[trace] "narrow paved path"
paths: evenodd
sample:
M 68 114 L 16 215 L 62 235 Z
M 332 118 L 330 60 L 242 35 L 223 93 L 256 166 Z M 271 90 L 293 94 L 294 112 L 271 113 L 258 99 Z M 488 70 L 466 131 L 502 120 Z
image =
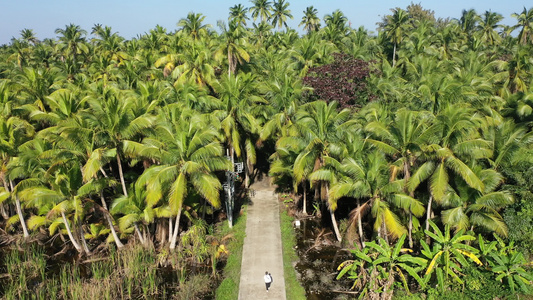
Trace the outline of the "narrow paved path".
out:
M 252 202 L 247 208 L 246 236 L 244 240 L 242 264 L 239 291 L 239 300 L 279 299 L 286 300 L 284 277 L 283 272 L 283 263 L 278 200 L 274 188 L 270 186 L 268 177 L 265 176 L 262 181 L 256 182 L 250 187 L 256 194 L 251 198 Z M 266 291 L 265 285 L 263 277 L 266 271 L 270 272 L 273 278 L 273 282 L 268 293 Z

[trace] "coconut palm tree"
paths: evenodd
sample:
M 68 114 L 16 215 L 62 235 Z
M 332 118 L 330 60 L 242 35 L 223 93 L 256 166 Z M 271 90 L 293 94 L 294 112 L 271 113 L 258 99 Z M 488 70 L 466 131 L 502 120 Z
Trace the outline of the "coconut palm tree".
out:
M 246 20 L 250 20 L 246 14 L 247 9 L 241 4 L 237 4 L 230 8 L 229 19 L 228 17 L 229 22 L 234 20 L 237 24 L 242 26 L 246 26 Z
M 350 111 L 345 109 L 337 113 L 337 106 L 336 102 L 327 103 L 323 101 L 316 101 L 303 105 L 297 114 L 293 130 L 291 136 L 284 139 L 296 139 L 295 143 L 302 142 L 308 144 L 300 153 L 294 163 L 294 171 L 295 177 L 303 179 L 311 165 L 313 174 L 308 175 L 311 182 L 311 186 L 315 187 L 315 195 L 320 195 L 320 198 L 323 202 L 328 204 L 328 208 L 336 236 L 339 241 L 342 239 L 338 228 L 334 213 L 336 209 L 336 203 L 332 202 L 328 200 L 328 193 L 329 185 L 333 179 L 330 172 L 323 172 L 322 168 L 326 166 L 326 161 L 332 157 L 339 157 L 342 152 L 343 146 L 342 142 L 344 130 L 348 130 L 353 122 L 349 121 Z
M 17 216 L 22 228 L 24 239 L 30 236 L 27 227 L 19 197 L 15 191 L 15 187 L 14 180 L 15 180 L 26 175 L 20 176 L 16 174 L 21 172 L 13 171 L 12 166 L 9 167 L 18 160 L 19 152 L 22 146 L 33 137 L 35 130 L 33 126 L 26 121 L 13 116 L 8 118 L 1 116 L 0 119 L 0 156 L 1 160 L 0 171 L 0 177 L 4 190 L 11 199 L 15 201 Z M 7 213 L 3 210 L 3 216 L 7 218 Z M 26 170 L 28 173 L 32 170 Z
M 492 79 L 497 82 L 503 82 L 504 91 L 500 91 L 500 94 L 504 95 L 506 89 L 513 94 L 519 92 L 526 92 L 531 74 L 530 68 L 531 64 L 529 58 L 529 50 L 524 47 L 520 47 L 514 46 L 512 50 L 511 58 L 507 60 L 496 60 L 497 65 L 496 65 L 498 73 L 496 73 Z
M 453 193 L 453 182 L 449 180 L 453 174 L 471 188 L 480 192 L 485 190 L 485 184 L 472 169 L 477 160 L 489 158 L 491 154 L 489 143 L 480 137 L 476 125 L 477 120 L 471 117 L 470 110 L 466 108 L 449 107 L 437 116 L 435 123 L 428 128 L 428 132 L 434 133 L 433 137 L 430 137 L 430 141 L 436 138 L 435 142 L 424 148 L 424 161 L 412 175 L 408 183 L 409 190 L 414 191 L 424 180 L 429 179 L 429 191 L 431 196 L 428 202 L 427 213 L 426 230 L 429 224 L 432 201 L 443 204 L 447 196 Z
M 234 74 L 238 66 L 250 61 L 250 56 L 246 49 L 246 40 L 247 32 L 244 27 L 240 25 L 235 21 L 230 21 L 227 28 L 222 22 L 218 24 L 222 31 L 222 38 L 219 49 L 215 52 L 215 56 L 219 56 L 223 55 L 227 57 L 228 65 L 228 74 Z
M 336 10 L 333 12 L 325 16 L 324 19 L 326 26 L 324 29 L 324 31 L 329 41 L 330 41 L 338 45 L 342 42 L 342 40 L 348 33 L 348 27 L 347 25 L 348 19 L 340 10 Z
M 250 73 L 236 74 L 238 75 L 225 76 L 221 78 L 220 86 L 217 89 L 219 94 L 218 98 L 222 101 L 222 108 L 217 113 L 221 123 L 221 130 L 229 152 L 229 158 L 233 162 L 235 157 L 240 157 L 245 153 L 246 171 L 245 186 L 249 185 L 249 177 L 256 161 L 256 154 L 254 145 L 260 130 L 260 126 L 253 113 L 249 108 L 263 102 L 262 98 L 256 95 L 256 88 L 255 77 Z
M 249 8 L 249 12 L 252 12 L 252 17 L 255 22 L 258 16 L 262 24 L 266 22 L 271 18 L 272 14 L 272 6 L 270 1 L 266 0 L 251 0 L 253 6 Z
M 365 215 L 370 212 L 371 216 L 374 220 L 373 230 L 381 237 L 385 237 L 388 241 L 388 235 L 398 238 L 405 234 L 407 230 L 391 207 L 392 204 L 403 209 L 423 212 L 423 208 L 418 201 L 404 194 L 402 190 L 403 181 L 391 181 L 390 176 L 389 165 L 382 152 L 374 150 L 366 155 L 361 155 L 361 153 L 355 152 L 343 160 L 339 170 L 340 172 L 337 182 L 331 187 L 329 195 L 331 199 L 339 199 L 343 197 L 351 197 L 357 199 L 357 206 L 350 214 L 350 227 L 357 225 L 359 238 L 362 246 L 365 245 L 364 233 L 362 229 L 362 220 Z M 360 204 L 359 200 L 364 200 L 364 204 Z
M 181 18 L 177 25 L 180 29 L 195 40 L 199 39 L 201 36 L 205 36 L 207 34 L 207 30 L 212 26 L 208 24 L 202 24 L 205 18 L 201 13 L 196 14 L 190 11 L 186 18 Z
M 528 43 L 528 39 L 533 44 L 533 7 L 528 10 L 524 7 L 523 11 L 519 14 L 514 12 L 511 16 L 517 19 L 518 23 L 512 27 L 513 30 L 522 27 L 518 37 L 519 42 L 524 45 Z
M 37 38 L 35 34 L 32 29 L 26 29 L 26 28 L 20 31 L 21 37 L 23 40 L 35 46 L 37 44 L 40 42 Z
M 399 45 L 402 41 L 406 30 L 408 30 L 409 24 L 409 16 L 406 11 L 400 8 L 392 9 L 393 15 L 387 17 L 387 23 L 384 28 L 385 34 L 390 40 L 393 44 L 393 68 L 396 64 L 396 52 Z
M 97 146 L 101 151 L 113 153 L 117 163 L 118 171 L 123 193 L 127 196 L 127 188 L 123 168 L 123 142 L 129 139 L 133 139 L 143 131 L 153 126 L 154 118 L 148 115 L 135 115 L 131 107 L 134 103 L 126 92 L 120 90 L 115 87 L 111 86 L 102 87 L 98 87 L 87 100 L 90 109 L 81 115 L 87 120 L 87 124 L 95 130 L 94 139 Z M 94 175 L 87 174 L 89 179 Z M 93 172 L 99 172 L 98 169 Z
M 487 11 L 480 17 L 478 24 L 478 31 L 481 36 L 481 39 L 491 45 L 493 45 L 501 39 L 499 34 L 495 30 L 503 25 L 497 24 L 504 19 L 502 15 L 495 12 Z
M 453 192 L 447 194 L 443 202 L 444 207 L 451 207 L 441 212 L 441 216 L 443 223 L 448 225 L 457 231 L 462 230 L 473 230 L 479 228 L 485 231 L 494 232 L 501 236 L 507 236 L 507 227 L 498 211 L 513 203 L 513 196 L 507 191 L 497 189 L 503 181 L 503 176 L 494 170 L 490 169 L 477 171 L 477 172 L 485 187 L 482 192 L 472 189 L 463 182 L 457 182 L 457 193 Z
M 75 74 L 78 72 L 81 66 L 81 61 L 77 61 L 79 56 L 88 54 L 89 48 L 86 42 L 85 36 L 87 32 L 78 25 L 70 24 L 63 29 L 59 28 L 55 30 L 55 33 L 59 35 L 58 38 L 59 41 L 57 49 L 62 57 L 61 59 L 64 63 L 65 70 L 71 80 Z
M 176 80 L 174 84 L 176 85 L 188 82 L 194 82 L 202 87 L 206 86 L 212 86 L 216 84 L 214 65 L 213 48 L 199 40 L 190 40 L 189 46 L 184 48 L 181 53 L 166 55 L 162 57 L 155 62 L 155 67 L 165 66 L 164 72 L 171 73 L 172 78 Z
M 318 11 L 312 6 L 308 6 L 304 12 L 304 17 L 303 15 L 302 20 L 299 26 L 304 26 L 304 28 L 307 32 L 309 34 L 314 31 L 318 31 L 320 27 L 320 20 L 317 15 Z
M 45 213 L 47 219 L 54 218 L 55 214 L 60 214 L 67 233 L 71 242 L 78 252 L 90 255 L 91 253 L 86 243 L 82 226 L 85 214 L 84 210 L 88 208 L 88 204 L 83 204 L 81 196 L 76 193 L 82 184 L 82 177 L 81 170 L 75 166 L 72 169 L 67 166 L 61 166 L 58 170 L 50 174 L 53 179 L 48 181 L 48 185 L 42 186 L 36 186 L 22 190 L 19 194 L 22 200 L 25 201 L 27 206 L 36 208 Z
M 294 67 L 302 78 L 307 75 L 309 69 L 327 61 L 335 49 L 336 49 L 334 44 L 321 38 L 317 33 L 312 35 L 308 35 L 299 39 L 295 42 L 292 50 L 291 51 L 291 55 L 296 62 L 294 63 Z
M 407 184 L 409 181 L 414 167 L 417 163 L 418 157 L 422 155 L 423 151 L 422 149 L 429 144 L 429 140 L 434 132 L 427 131 L 427 122 L 431 119 L 431 114 L 417 113 L 406 110 L 401 110 L 396 113 L 395 120 L 387 125 L 377 122 L 370 122 L 365 126 L 365 130 L 373 134 L 365 140 L 394 159 L 391 178 L 395 178 L 399 173 L 403 174 L 404 185 L 404 192 L 408 193 L 412 199 L 414 196 L 414 191 L 408 191 Z M 413 213 L 420 218 L 423 213 L 423 207 L 421 211 L 417 205 L 412 210 L 408 208 L 409 219 L 408 234 L 409 246 L 413 247 L 412 235 L 413 225 L 412 217 Z
M 474 9 L 469 9 L 471 10 L 462 10 L 461 17 L 458 21 L 461 28 L 463 32 L 464 33 L 469 37 L 471 36 L 476 27 L 477 22 L 479 19 L 479 17 Z
M 159 163 L 146 169 L 141 178 L 139 184 L 147 186 L 146 202 L 155 206 L 164 196 L 168 201 L 170 212 L 170 223 L 175 218 L 174 227 L 170 241 L 170 249 L 175 249 L 179 228 L 179 224 L 185 198 L 190 194 L 197 193 L 214 207 L 220 207 L 219 192 L 222 186 L 215 174 L 216 171 L 231 170 L 231 162 L 224 157 L 218 128 L 201 116 L 189 110 L 182 111 L 175 105 L 168 107 L 162 115 L 154 132 L 154 138 L 144 139 L 143 144 L 150 147 L 143 154 Z
M 156 217 L 164 217 L 156 215 L 157 208 L 153 207 L 158 203 L 151 203 L 147 201 L 147 192 L 146 187 L 137 181 L 133 186 L 128 195 L 122 195 L 113 200 L 110 210 L 111 215 L 119 216 L 118 221 L 119 228 L 122 233 L 130 232 L 133 230 L 137 235 L 141 244 L 146 245 L 148 244 L 146 225 L 153 223 Z M 171 216 L 166 208 L 167 212 L 166 218 Z M 143 225 L 143 232 L 141 232 L 141 226 L 138 225 Z
M 277 25 L 279 30 L 280 29 L 284 26 L 288 29 L 288 25 L 286 24 L 287 18 L 292 19 L 293 19 L 291 12 L 288 8 L 289 7 L 289 3 L 284 0 L 275 0 L 273 4 L 272 15 L 272 25 L 275 26 Z
M 253 33 L 255 33 L 251 36 L 251 40 L 255 40 L 255 43 L 261 46 L 262 45 L 264 40 L 269 37 L 271 33 L 272 25 L 271 25 L 266 22 L 262 22 L 258 24 L 253 23 Z

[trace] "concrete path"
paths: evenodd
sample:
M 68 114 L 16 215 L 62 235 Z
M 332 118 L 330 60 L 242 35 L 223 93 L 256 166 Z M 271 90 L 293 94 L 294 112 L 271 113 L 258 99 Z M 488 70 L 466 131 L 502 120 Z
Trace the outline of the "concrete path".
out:
M 254 183 L 250 188 L 255 191 L 252 201 L 247 210 L 246 235 L 244 241 L 240 283 L 239 290 L 239 300 L 286 299 L 284 278 L 283 271 L 283 263 L 278 200 L 274 188 L 270 186 L 268 177 L 265 176 L 262 181 Z M 273 278 L 273 282 L 268 293 L 266 291 L 265 285 L 263 277 L 266 271 L 270 272 Z

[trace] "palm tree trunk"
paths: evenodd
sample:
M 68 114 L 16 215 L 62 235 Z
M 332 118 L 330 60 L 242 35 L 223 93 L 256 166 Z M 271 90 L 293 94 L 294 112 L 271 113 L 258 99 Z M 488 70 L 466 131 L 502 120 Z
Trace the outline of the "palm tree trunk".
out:
M 109 225 L 111 232 L 116 244 L 119 249 L 123 248 L 124 246 L 121 242 L 117 234 L 113 225 L 113 223 L 107 207 L 103 194 L 103 191 L 100 191 L 100 196 L 102 204 L 105 210 L 105 217 Z
M 76 249 L 77 251 L 81 253 L 82 252 L 82 248 L 81 247 L 75 239 L 73 235 L 68 221 L 63 211 L 61 211 L 61 214 L 69 237 L 73 245 Z
M 413 248 L 412 231 L 413 224 L 412 219 L 412 214 L 413 213 L 409 212 L 409 222 L 408 229 L 409 247 L 412 248 Z
M 149 229 L 147 225 L 145 224 L 144 223 L 143 230 L 144 228 L 143 233 L 143 238 L 146 243 L 149 241 Z
M 383 220 L 382 227 L 383 225 L 384 238 L 387 243 L 388 244 L 389 244 L 389 240 L 387 228 L 385 223 Z
M 160 219 L 160 222 L 158 222 L 157 226 L 160 233 L 160 244 L 161 246 L 165 244 L 166 240 L 166 234 L 165 229 L 163 224 L 160 223 L 162 223 L 162 219 Z
M 305 179 L 303 182 L 302 180 L 303 190 L 303 214 L 307 215 L 307 199 L 306 195 L 307 193 L 307 189 Z
M 245 173 L 245 188 L 248 188 L 250 185 L 250 179 L 254 171 L 254 166 L 251 162 L 248 156 L 246 158 L 246 167 L 244 171 Z
M 234 73 L 233 58 L 230 51 L 228 51 L 228 77 L 233 73 Z
M 128 195 L 126 186 L 124 178 L 122 166 L 120 156 L 118 152 L 118 147 L 117 149 L 117 153 L 116 158 L 117 156 L 117 161 L 119 173 L 119 175 L 122 187 L 124 195 L 127 197 Z
M 430 227 L 429 221 L 431 217 L 432 198 L 432 196 L 431 195 L 430 195 L 427 208 L 426 219 L 426 224 L 425 229 L 428 230 L 429 230 L 429 225 Z
M 233 198 L 234 196 L 232 192 L 233 180 L 233 175 L 232 175 L 229 183 L 228 196 L 228 200 L 229 202 L 227 215 L 229 228 L 233 228 Z M 234 170 L 234 154 L 235 150 L 232 144 L 229 144 L 229 153 L 231 164 L 231 171 L 233 174 Z
M 90 251 L 86 242 L 82 226 L 80 225 L 79 224 L 78 228 L 80 239 L 82 243 L 83 248 L 85 252 L 87 255 L 91 255 L 91 251 Z
M 9 217 L 3 203 L 1 203 L 0 206 L 0 214 L 1 214 L 3 219 L 6 220 L 9 218 Z
M 9 214 L 7 212 L 3 203 L 0 203 L 0 213 L 2 216 L 4 220 L 7 220 L 9 218 Z M 8 192 L 9 194 L 10 190 L 5 179 L 5 177 L 3 174 L 1 175 L 2 179 L 3 185 L 7 192 Z
M 143 237 L 142 233 L 141 233 L 139 228 L 137 222 L 134 223 L 134 228 L 136 232 L 141 243 L 141 244 L 145 245 L 145 241 Z
M 175 249 L 177 242 L 177 237 L 179 229 L 179 222 L 182 208 L 180 207 L 177 214 L 175 224 L 174 231 L 171 242 L 170 243 L 170 248 L 171 250 Z
M 168 238 L 170 244 L 171 239 L 172 241 L 173 229 L 173 221 L 171 216 L 169 219 L 168 217 L 169 225 Z
M 394 68 L 396 61 L 396 42 L 394 43 L 393 52 L 393 65 L 392 65 Z
M 207 205 L 207 201 L 202 196 L 201 201 L 201 206 L 200 206 L 202 210 L 202 219 L 205 220 L 205 218 L 207 207 L 206 209 Z
M 342 241 L 342 237 L 339 230 L 335 216 L 334 211 L 330 210 L 330 214 L 334 230 L 337 239 L 340 243 Z
M 24 217 L 22 213 L 21 204 L 18 195 L 15 195 L 16 207 L 17 213 L 19 217 L 19 220 L 21 224 L 23 231 L 23 237 L 25 238 L 29 237 L 29 233 L 26 225 Z M 10 179 L 11 194 L 12 193 L 13 193 L 14 188 L 13 183 Z
M 430 227 L 429 221 L 431 218 L 431 212 L 432 200 L 432 196 L 430 195 L 428 202 L 428 204 L 426 216 L 426 221 L 425 228 L 428 232 L 429 230 L 429 225 Z M 429 244 L 430 244 L 431 240 L 429 236 L 426 235 L 426 243 Z
M 357 210 L 359 215 L 358 218 L 358 230 L 361 242 L 362 248 L 366 247 L 365 246 L 365 243 L 362 226 L 362 220 L 360 200 L 361 199 L 357 198 Z
M 412 232 L 413 223 L 412 222 L 412 214 L 411 205 L 408 212 L 409 216 L 408 233 L 409 247 L 411 248 L 413 247 Z M 404 166 L 404 171 L 405 177 L 404 175 L 405 187 L 405 191 L 407 188 L 407 182 L 409 181 L 410 177 L 409 163 L 411 159 L 409 156 L 405 159 Z M 409 193 L 409 196 L 414 198 L 414 191 Z
M 314 199 L 316 202 L 318 198 L 318 201 L 320 201 L 319 196 L 319 188 L 316 184 L 315 187 L 315 192 Z M 321 210 L 320 208 L 317 212 L 317 217 L 321 218 Z
M 328 208 L 329 212 L 330 210 L 330 215 L 332 222 L 335 234 L 338 241 L 340 242 L 342 241 L 342 237 L 339 230 L 335 216 L 334 211 Z M 328 200 L 329 192 L 328 185 L 327 183 L 323 183 L 325 184 L 326 194 L 326 203 Z

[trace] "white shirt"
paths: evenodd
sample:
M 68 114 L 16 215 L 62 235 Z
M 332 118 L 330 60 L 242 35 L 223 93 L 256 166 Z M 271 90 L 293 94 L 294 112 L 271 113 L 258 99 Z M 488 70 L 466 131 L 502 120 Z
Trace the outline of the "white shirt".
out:
M 265 283 L 269 283 L 273 280 L 271 280 L 271 276 L 269 274 L 265 274 L 264 277 L 264 278 Z

